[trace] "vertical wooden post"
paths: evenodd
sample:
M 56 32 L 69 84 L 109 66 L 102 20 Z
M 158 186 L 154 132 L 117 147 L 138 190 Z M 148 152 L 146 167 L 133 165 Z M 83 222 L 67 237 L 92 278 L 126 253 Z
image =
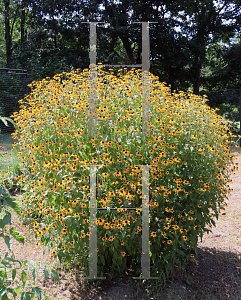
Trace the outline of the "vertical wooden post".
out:
M 142 254 L 141 261 L 142 273 L 140 277 L 132 277 L 135 279 L 158 279 L 158 277 L 150 277 L 150 255 L 149 232 L 149 169 L 149 165 L 143 165 L 142 168 L 142 241 Z M 142 88 L 143 93 L 142 102 L 142 116 L 143 138 L 150 135 L 149 112 L 150 87 L 149 74 L 150 70 L 149 53 L 149 30 L 148 23 L 159 23 L 157 22 L 134 22 L 137 23 L 142 23 L 142 81 L 143 85 Z M 95 166 L 91 166 L 90 187 L 91 192 L 90 195 L 90 224 L 91 228 L 89 254 L 89 278 L 94 279 L 105 279 L 105 277 L 97 277 L 97 238 L 96 215 L 98 208 L 96 208 L 96 171 Z M 97 83 L 96 50 L 96 24 L 99 22 L 81 22 L 84 23 L 90 23 L 90 87 L 89 104 L 90 108 L 89 127 L 89 134 L 94 137 L 94 131 L 96 126 L 96 122 L 95 118 L 97 118 L 96 108 L 97 100 Z M 121 67 L 120 65 L 112 65 L 114 66 Z M 132 65 L 132 67 L 137 67 L 137 65 Z

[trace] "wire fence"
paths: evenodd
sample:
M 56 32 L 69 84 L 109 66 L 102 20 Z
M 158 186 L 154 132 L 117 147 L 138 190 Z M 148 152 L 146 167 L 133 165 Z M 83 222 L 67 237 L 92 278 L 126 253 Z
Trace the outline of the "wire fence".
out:
M 227 119 L 226 124 L 228 123 L 232 123 L 233 125 L 233 131 L 232 133 L 236 135 L 241 135 L 241 89 L 226 89 L 228 90 L 210 91 L 201 91 L 200 96 L 207 95 L 208 99 L 207 103 L 210 107 L 219 109 L 216 113 Z M 241 139 L 239 139 L 239 145 L 241 148 Z M 237 140 L 237 138 L 233 139 Z
M 10 117 L 15 111 L 19 111 L 19 105 L 18 101 L 26 96 L 30 91 L 28 84 L 29 79 L 27 70 L 19 69 L 14 69 L 0 68 L 0 116 L 6 117 Z M 226 119 L 232 121 L 230 122 L 235 122 L 236 129 L 239 130 L 236 133 L 241 135 L 241 89 L 229 89 L 231 90 L 208 91 L 201 91 L 200 94 L 202 97 L 205 94 L 209 98 L 207 103 L 210 107 L 215 108 L 215 107 L 219 108 L 218 114 L 222 116 Z M 13 125 L 8 122 L 8 128 L 0 121 L 0 130 L 1 134 L 6 135 L 10 135 L 14 130 Z M 239 141 L 240 148 L 241 146 L 241 138 Z
M 10 117 L 14 112 L 19 110 L 19 105 L 18 101 L 26 96 L 29 92 L 28 87 L 28 77 L 27 70 L 20 69 L 16 69 L 0 68 L 0 116 L 5 117 Z M 1 133 L 12 133 L 14 130 L 14 126 L 8 121 L 8 128 L 0 121 L 0 129 Z

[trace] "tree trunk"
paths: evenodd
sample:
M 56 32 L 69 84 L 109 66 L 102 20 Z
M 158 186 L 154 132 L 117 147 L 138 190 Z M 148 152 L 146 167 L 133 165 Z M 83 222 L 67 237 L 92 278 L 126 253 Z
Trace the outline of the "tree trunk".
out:
M 21 12 L 21 25 L 20 23 L 21 31 L 21 44 L 23 44 L 25 40 L 25 10 L 23 6 L 22 5 Z
M 202 3 L 201 6 L 201 10 L 198 15 L 199 15 L 199 20 L 197 38 L 197 48 L 195 56 L 196 57 L 195 64 L 195 70 L 194 77 L 195 75 L 194 82 L 194 93 L 198 95 L 199 95 L 201 73 L 201 70 L 202 66 L 205 59 L 206 53 L 206 49 L 205 36 L 206 36 L 208 32 L 206 30 L 206 21 L 207 23 L 206 16 L 206 7 L 204 3 Z
M 141 53 L 141 46 L 139 43 L 138 45 L 137 59 L 136 62 L 138 64 L 142 64 Z
M 170 66 L 169 65 L 168 71 L 169 75 L 168 73 L 169 77 L 169 82 L 171 86 L 171 93 L 173 93 L 175 88 L 174 82 L 175 80 L 175 76 L 174 69 Z
M 10 0 L 4 0 L 5 9 L 4 12 L 5 30 L 5 37 L 6 49 L 6 53 L 7 67 L 11 66 L 10 65 L 11 58 L 12 54 L 12 40 L 10 30 L 10 17 L 9 15 L 10 11 L 9 5 L 10 7 Z
M 195 70 L 195 74 L 194 77 L 195 75 L 194 81 L 195 79 L 194 84 L 194 94 L 199 95 L 200 82 L 201 68 L 201 64 L 202 63 L 198 62 L 197 61 Z
M 133 55 L 133 51 L 131 47 L 130 43 L 128 39 L 125 35 L 121 34 L 119 34 L 120 38 L 121 38 L 122 42 L 127 54 L 128 58 L 130 62 L 130 64 L 134 64 L 135 62 Z

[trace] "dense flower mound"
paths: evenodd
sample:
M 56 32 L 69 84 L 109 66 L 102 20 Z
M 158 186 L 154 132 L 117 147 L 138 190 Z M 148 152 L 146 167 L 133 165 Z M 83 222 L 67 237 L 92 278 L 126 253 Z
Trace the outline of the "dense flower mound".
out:
M 150 232 L 151 276 L 165 277 L 178 266 L 183 267 L 189 261 L 193 261 L 199 236 L 211 231 L 211 227 L 227 204 L 225 200 L 230 192 L 228 184 L 230 173 L 228 167 L 234 160 L 229 151 L 228 142 L 227 127 L 221 124 L 222 118 L 204 102 L 208 100 L 195 95 L 191 91 L 172 93 L 165 83 L 160 83 L 157 77 L 150 75 L 150 136 L 142 137 L 142 79 L 140 70 L 133 70 L 121 76 L 121 71 L 115 76 L 102 70 L 102 66 L 98 66 L 97 85 L 97 114 L 96 135 L 90 136 L 88 127 L 89 113 L 89 88 L 90 78 L 89 69 L 63 73 L 32 84 L 32 93 L 21 101 L 21 110 L 13 116 L 20 130 L 13 135 L 18 139 L 21 151 L 19 154 L 22 160 L 21 169 L 23 174 L 17 179 L 23 183 L 26 191 L 21 208 L 22 219 L 29 219 L 37 237 L 41 237 L 41 243 L 52 249 L 53 256 L 68 264 L 75 259 L 87 268 L 85 276 L 88 276 L 89 223 L 90 165 L 97 165 L 97 208 L 118 208 L 118 210 L 97 210 L 97 218 L 98 276 L 105 275 L 111 270 L 123 273 L 131 266 L 139 277 L 141 273 L 142 222 L 142 165 L 149 165 Z M 124 211 L 120 208 L 137 208 Z

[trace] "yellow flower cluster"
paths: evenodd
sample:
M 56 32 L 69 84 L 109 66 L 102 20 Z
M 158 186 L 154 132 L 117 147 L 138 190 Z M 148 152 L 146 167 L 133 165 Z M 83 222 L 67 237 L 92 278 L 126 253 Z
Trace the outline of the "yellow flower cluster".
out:
M 223 199 L 230 189 L 226 190 L 224 186 L 229 180 L 224 172 L 231 158 L 227 145 L 228 141 L 224 133 L 227 128 L 220 125 L 221 118 L 205 104 L 206 100 L 190 92 L 171 93 L 169 88 L 151 74 L 150 97 L 150 132 L 147 139 L 142 137 L 141 107 L 142 93 L 139 71 L 132 70 L 121 80 L 107 73 L 108 84 L 103 84 L 103 71 L 97 78 L 97 83 L 96 128 L 97 132 L 95 136 L 89 137 L 89 72 L 85 69 L 82 74 L 77 70 L 72 72 L 55 75 L 52 80 L 46 79 L 30 84 L 34 89 L 21 103 L 21 110 L 13 115 L 20 131 L 13 134 L 14 138 L 18 137 L 22 162 L 20 167 L 24 174 L 17 179 L 29 186 L 31 196 L 25 197 L 21 214 L 27 216 L 31 211 L 41 215 L 46 224 L 35 221 L 34 226 L 37 235 L 47 240 L 48 234 L 56 237 L 56 242 L 61 253 L 82 247 L 90 235 L 89 214 L 90 178 L 88 166 L 95 165 L 99 168 L 97 176 L 98 207 L 103 209 L 120 207 L 108 215 L 105 210 L 98 210 L 98 214 L 106 216 L 95 219 L 103 235 L 98 239 L 104 242 L 122 246 L 129 245 L 119 238 L 125 232 L 125 237 L 131 239 L 133 233 L 141 238 L 142 228 L 141 224 L 142 190 L 143 182 L 141 165 L 149 165 L 150 177 L 149 187 L 150 197 L 150 216 L 151 247 L 157 239 L 163 247 L 179 246 L 188 241 L 192 234 L 196 236 L 202 231 L 200 227 L 203 222 L 201 211 L 205 216 L 205 222 L 210 221 L 210 206 L 216 214 L 219 205 L 218 214 L 223 208 Z M 121 214 L 121 218 L 115 219 L 115 214 Z M 126 251 L 121 251 L 122 257 L 126 255 Z M 211 199 L 209 195 L 215 195 L 215 199 Z M 52 255 L 56 255 L 58 250 L 54 250 Z M 138 208 L 132 210 L 124 208 Z

